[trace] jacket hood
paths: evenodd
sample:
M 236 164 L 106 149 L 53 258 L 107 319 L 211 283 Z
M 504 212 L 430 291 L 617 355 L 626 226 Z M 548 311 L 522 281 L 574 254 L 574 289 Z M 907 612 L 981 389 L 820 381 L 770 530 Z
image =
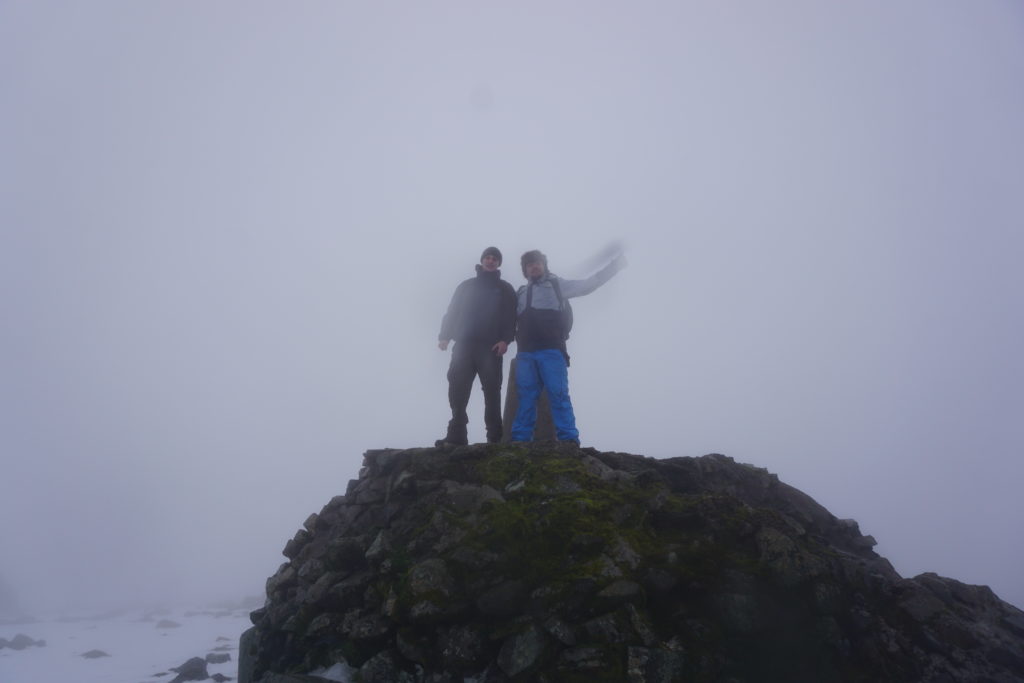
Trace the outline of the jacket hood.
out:
M 500 280 L 501 274 L 500 268 L 494 271 L 487 271 L 479 264 L 475 266 L 477 277 L 493 277 Z

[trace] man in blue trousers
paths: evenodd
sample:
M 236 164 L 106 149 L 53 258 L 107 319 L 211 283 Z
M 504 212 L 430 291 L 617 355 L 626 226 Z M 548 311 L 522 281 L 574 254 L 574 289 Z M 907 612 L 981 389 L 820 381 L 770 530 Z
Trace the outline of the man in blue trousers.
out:
M 567 309 L 567 299 L 589 294 L 609 280 L 626 265 L 621 253 L 593 276 L 580 280 L 562 279 L 548 271 L 546 256 L 538 250 L 524 252 L 520 264 L 528 283 L 517 291 L 517 333 L 516 382 L 519 404 L 511 431 L 512 441 L 531 441 L 536 420 L 536 405 L 542 390 L 547 391 L 558 440 L 579 443 L 579 435 L 569 394 L 567 369 L 569 364 L 566 342 L 571 324 L 571 309 Z

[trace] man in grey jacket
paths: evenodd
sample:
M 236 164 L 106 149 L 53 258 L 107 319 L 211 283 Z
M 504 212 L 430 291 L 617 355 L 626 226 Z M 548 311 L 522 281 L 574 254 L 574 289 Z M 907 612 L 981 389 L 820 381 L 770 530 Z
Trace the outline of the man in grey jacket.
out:
M 609 280 L 626 265 L 624 256 L 620 253 L 607 265 L 591 277 L 580 280 L 562 279 L 548 271 L 546 255 L 536 250 L 524 253 L 520 264 L 528 283 L 517 291 L 517 348 L 516 383 L 519 405 L 511 430 L 512 441 L 532 441 L 536 417 L 536 404 L 542 390 L 547 391 L 558 440 L 579 443 L 579 435 L 569 394 L 567 370 L 569 362 L 566 344 L 571 323 L 571 313 L 566 300 L 591 293 Z

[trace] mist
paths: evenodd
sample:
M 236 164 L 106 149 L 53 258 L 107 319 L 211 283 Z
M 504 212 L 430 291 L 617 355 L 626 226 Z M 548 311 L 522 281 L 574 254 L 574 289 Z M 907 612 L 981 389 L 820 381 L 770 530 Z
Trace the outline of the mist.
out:
M 355 477 L 367 448 L 428 446 L 445 433 L 448 354 L 436 349 L 437 332 L 451 293 L 490 244 L 504 252 L 503 277 L 520 286 L 519 254 L 539 248 L 562 277 L 586 277 L 595 267 L 590 257 L 612 240 L 624 242 L 630 266 L 599 290 L 575 301 L 570 386 L 583 445 L 662 458 L 718 452 L 772 471 L 880 541 L 876 549 L 907 577 L 926 571 L 992 587 L 1001 598 L 1024 607 L 1024 496 L 1024 319 L 1024 232 L 1024 7 L 1002 0 L 825 3 L 785 0 L 770 7 L 709 2 L 612 4 L 548 3 L 309 4 L 124 2 L 38 3 L 17 0 L 0 4 L 0 377 L 0 579 L 26 611 L 226 599 L 261 593 L 295 530 Z M 476 386 L 470 407 L 470 440 L 483 441 L 482 399 Z

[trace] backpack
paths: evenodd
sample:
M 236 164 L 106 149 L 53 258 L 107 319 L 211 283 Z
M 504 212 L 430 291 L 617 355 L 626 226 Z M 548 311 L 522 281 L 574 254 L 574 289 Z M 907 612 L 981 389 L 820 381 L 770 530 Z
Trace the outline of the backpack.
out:
M 562 298 L 559 281 L 556 277 L 550 280 L 556 296 L 559 302 L 562 315 L 562 325 L 564 333 L 564 339 L 568 339 L 573 326 L 574 319 L 572 307 L 568 299 Z
M 551 277 L 549 280 L 559 303 L 561 314 L 562 328 L 564 335 L 563 340 L 568 340 L 573 326 L 574 319 L 572 307 L 568 299 L 563 298 L 557 277 Z M 532 304 L 532 284 L 527 284 L 527 308 L 530 308 Z

